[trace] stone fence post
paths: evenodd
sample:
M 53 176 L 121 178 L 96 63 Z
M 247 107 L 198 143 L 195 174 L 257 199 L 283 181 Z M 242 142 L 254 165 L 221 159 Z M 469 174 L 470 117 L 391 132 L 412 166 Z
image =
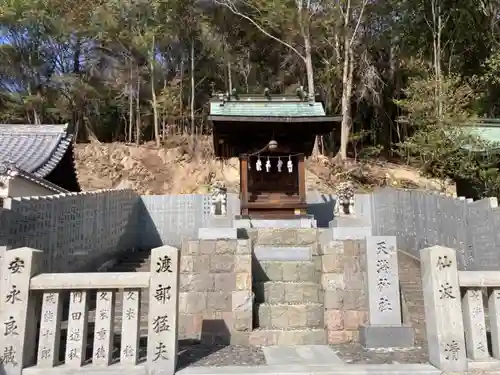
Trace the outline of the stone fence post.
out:
M 420 254 L 427 338 L 428 344 L 429 362 L 443 372 L 463 372 L 468 370 L 468 364 L 466 352 L 461 299 L 459 284 L 457 263 L 455 250 L 440 246 L 434 246 L 420 250 Z
M 150 281 L 149 294 L 149 305 L 147 359 L 149 375 L 172 375 L 175 373 L 177 358 L 178 316 L 179 276 L 180 249 L 169 246 L 162 246 L 151 251 Z
M 2 326 L 0 353 L 0 362 L 3 366 L 3 375 L 21 375 L 23 368 L 35 362 L 35 348 L 37 323 L 36 316 L 36 302 L 30 295 L 30 280 L 38 271 L 42 262 L 42 256 L 43 252 L 29 248 L 21 248 L 5 251 L 0 272 L 0 289 L 1 293 L 0 300 L 0 322 Z

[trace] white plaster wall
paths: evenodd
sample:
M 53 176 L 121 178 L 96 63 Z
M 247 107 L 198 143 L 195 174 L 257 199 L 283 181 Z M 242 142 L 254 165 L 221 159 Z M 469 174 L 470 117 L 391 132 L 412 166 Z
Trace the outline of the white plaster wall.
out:
M 21 177 L 17 176 L 9 181 L 8 185 L 8 189 L 7 196 L 12 197 L 19 197 L 38 196 L 53 195 L 55 192 L 36 183 L 25 179 Z M 1 189 L 0 192 L 1 195 Z

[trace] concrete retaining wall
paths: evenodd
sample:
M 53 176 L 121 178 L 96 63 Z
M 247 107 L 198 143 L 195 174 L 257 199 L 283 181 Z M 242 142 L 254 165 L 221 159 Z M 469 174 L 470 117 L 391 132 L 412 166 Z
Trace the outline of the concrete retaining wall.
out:
M 459 266 L 460 270 L 498 270 L 500 266 L 500 212 L 496 198 L 487 198 L 473 202 L 460 198 L 449 197 L 426 191 L 404 190 L 386 188 L 371 194 L 371 203 L 367 198 L 360 202 L 360 206 L 366 206 L 365 210 L 370 216 L 374 235 L 396 236 L 399 248 L 408 252 L 414 256 L 419 258 L 419 251 L 430 246 L 439 245 L 456 249 Z
M 113 257 L 116 253 L 135 246 L 138 196 L 132 190 L 104 190 L 93 192 L 75 193 L 36 197 L 6 198 L 3 203 L 3 208 L 0 212 L 0 247 L 15 248 L 26 246 L 44 251 L 44 272 L 65 272 L 82 271 L 89 267 L 93 267 Z

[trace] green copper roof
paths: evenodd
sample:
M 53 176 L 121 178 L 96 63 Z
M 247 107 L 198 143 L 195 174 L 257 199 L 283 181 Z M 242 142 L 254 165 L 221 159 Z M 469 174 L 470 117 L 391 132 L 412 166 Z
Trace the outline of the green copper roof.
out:
M 215 116 L 234 116 L 257 117 L 306 117 L 325 116 L 325 112 L 321 103 L 317 102 L 312 103 L 299 101 L 278 101 L 278 99 L 267 101 L 254 101 L 242 99 L 227 102 L 217 101 L 210 102 L 210 115 Z

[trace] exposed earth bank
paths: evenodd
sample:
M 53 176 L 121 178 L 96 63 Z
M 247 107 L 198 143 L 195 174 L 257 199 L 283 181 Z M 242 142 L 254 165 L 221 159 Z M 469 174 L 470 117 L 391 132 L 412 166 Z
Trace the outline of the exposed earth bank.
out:
M 198 142 L 195 153 L 190 153 L 186 140 L 178 139 L 158 149 L 151 143 L 139 146 L 116 143 L 99 143 L 77 144 L 75 154 L 80 184 L 84 190 L 93 190 L 107 188 L 131 188 L 143 195 L 156 194 L 175 194 L 206 193 L 213 178 L 224 180 L 230 192 L 237 192 L 239 188 L 239 164 L 236 158 L 223 162 L 214 160 L 211 141 L 208 137 Z M 376 160 L 366 163 L 352 163 L 346 171 L 336 171 L 325 157 L 317 161 L 308 160 L 306 173 L 308 189 L 315 189 L 325 193 L 332 193 L 335 189 L 335 184 L 349 177 L 358 185 L 358 190 L 368 190 L 378 186 L 389 185 L 400 187 L 440 190 L 444 187 L 447 192 L 453 194 L 453 185 L 424 177 L 415 169 L 405 166 Z

